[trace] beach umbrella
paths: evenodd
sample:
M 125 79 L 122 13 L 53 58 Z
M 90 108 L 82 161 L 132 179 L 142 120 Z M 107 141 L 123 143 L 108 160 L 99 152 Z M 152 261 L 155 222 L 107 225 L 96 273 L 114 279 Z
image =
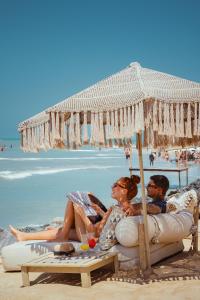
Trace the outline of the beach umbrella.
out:
M 76 149 L 87 144 L 97 147 L 103 147 L 122 146 L 127 144 L 131 144 L 133 136 L 137 135 L 137 145 L 139 156 L 139 161 L 141 181 L 145 247 L 144 248 L 144 255 L 146 263 L 146 269 L 150 267 L 149 243 L 148 238 L 145 194 L 142 153 L 142 147 L 151 147 L 155 149 L 162 147 L 167 148 L 177 146 L 195 146 L 199 144 L 200 138 L 200 84 L 195 82 L 143 67 L 139 63 L 133 62 L 126 68 L 115 74 L 101 81 L 49 108 L 37 115 L 30 118 L 19 124 L 19 130 L 21 134 L 21 146 L 24 151 L 29 151 L 34 152 L 56 148 Z

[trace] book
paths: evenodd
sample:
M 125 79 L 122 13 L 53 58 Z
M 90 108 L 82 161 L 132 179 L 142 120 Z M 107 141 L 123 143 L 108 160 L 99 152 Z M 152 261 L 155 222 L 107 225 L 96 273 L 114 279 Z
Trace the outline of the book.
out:
M 67 198 L 76 204 L 82 206 L 83 210 L 84 209 L 86 216 L 97 216 L 97 212 L 93 209 L 91 200 L 90 199 L 87 192 L 83 192 L 77 191 L 76 192 L 72 192 L 68 194 L 67 193 Z

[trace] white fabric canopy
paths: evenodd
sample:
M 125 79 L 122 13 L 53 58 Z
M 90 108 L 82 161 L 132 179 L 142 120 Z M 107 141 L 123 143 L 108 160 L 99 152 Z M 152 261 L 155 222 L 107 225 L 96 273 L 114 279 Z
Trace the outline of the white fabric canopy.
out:
M 110 146 L 114 143 L 120 146 L 126 143 L 136 133 L 144 130 L 144 146 L 150 146 L 154 147 L 178 145 L 184 146 L 198 144 L 200 139 L 200 84 L 174 76 L 149 69 L 141 67 L 139 63 L 135 62 L 130 64 L 128 67 L 117 73 L 70 97 L 39 114 L 19 124 L 19 130 L 22 135 L 22 149 L 25 151 L 38 151 L 42 149 L 57 148 L 76 148 L 84 144 L 90 144 L 96 146 Z M 89 123 L 91 128 L 87 129 Z

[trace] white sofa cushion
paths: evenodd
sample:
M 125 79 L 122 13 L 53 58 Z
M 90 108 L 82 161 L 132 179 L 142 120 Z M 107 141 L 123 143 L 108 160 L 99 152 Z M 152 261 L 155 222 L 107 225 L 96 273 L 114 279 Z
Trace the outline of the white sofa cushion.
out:
M 119 243 L 125 247 L 133 247 L 138 245 L 138 223 L 141 223 L 143 218 L 142 216 L 135 216 L 131 217 L 128 217 L 123 219 L 116 225 L 115 232 L 116 237 Z M 155 225 L 155 221 L 152 219 L 150 215 L 147 216 L 148 224 L 149 241 L 154 237 L 156 229 Z
M 36 240 L 34 241 L 25 241 L 17 242 L 13 244 L 3 247 L 1 251 L 1 254 L 3 266 L 6 271 L 16 271 L 21 269 L 22 264 L 39 257 L 44 254 L 50 253 L 54 251 L 54 247 L 59 244 L 58 242 L 54 242 L 40 241 Z M 80 250 L 80 243 L 76 242 L 72 242 L 76 250 Z
M 154 243 L 170 243 L 174 242 L 179 241 L 186 237 L 191 233 L 191 229 L 193 224 L 193 215 L 187 211 L 181 211 L 176 214 L 172 214 L 164 213 L 166 214 L 148 215 L 147 217 L 148 225 L 149 241 L 152 241 Z M 122 245 L 126 247 L 132 247 L 138 245 L 138 223 L 142 221 L 142 216 L 135 216 L 133 217 L 129 217 L 121 220 L 117 225 L 115 231 L 118 242 Z
M 167 212 L 175 212 L 175 213 L 182 210 L 186 210 L 192 213 L 194 212 L 194 208 L 197 204 L 197 194 L 195 190 L 193 189 L 190 190 L 182 193 L 178 193 L 168 198 L 167 203 Z
M 134 247 L 130 247 L 128 248 L 123 246 L 119 244 L 114 245 L 109 251 L 116 252 L 118 252 L 118 259 L 120 263 L 120 270 L 130 270 L 137 266 L 139 266 L 139 248 L 138 246 Z M 150 244 L 150 261 L 151 265 L 156 263 L 162 260 L 163 259 L 182 251 L 184 247 L 182 240 L 177 242 L 168 244 Z
M 2 249 L 2 263 L 5 271 L 21 271 L 21 265 L 27 262 L 37 258 L 42 255 L 46 253 L 52 253 L 53 250 L 56 243 L 49 242 L 45 241 L 28 241 L 24 242 L 17 242 L 13 244 L 6 246 Z M 131 269 L 135 266 L 139 265 L 139 247 L 134 247 L 128 248 L 118 244 L 114 246 L 108 251 L 114 252 L 118 252 L 118 257 L 120 264 L 120 269 L 123 270 Z M 166 257 L 179 252 L 183 250 L 183 245 L 182 241 L 169 244 L 158 244 L 154 245 L 150 244 L 150 257 L 151 265 L 155 263 Z M 72 242 L 76 250 L 80 250 L 80 243 L 76 242 Z

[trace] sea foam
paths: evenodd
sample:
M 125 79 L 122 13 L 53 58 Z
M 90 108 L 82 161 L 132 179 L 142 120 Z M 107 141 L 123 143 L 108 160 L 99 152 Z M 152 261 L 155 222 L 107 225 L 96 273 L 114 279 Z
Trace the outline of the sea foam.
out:
M 48 175 L 65 172 L 81 170 L 98 169 L 105 169 L 116 168 L 120 168 L 120 166 L 106 166 L 92 165 L 90 166 L 77 167 L 65 168 L 48 168 L 35 169 L 20 171 L 1 171 L 0 174 L 0 178 L 2 178 L 8 180 L 24 179 L 25 178 L 36 175 Z
M 106 154 L 97 154 L 96 156 L 86 157 L 58 157 L 52 158 L 54 157 L 38 158 L 31 157 L 27 158 L 22 157 L 20 158 L 11 158 L 3 157 L 5 158 L 0 158 L 0 161 L 33 161 L 46 161 L 67 160 L 92 160 L 97 159 L 97 155 L 99 159 L 100 157 L 107 159 L 115 159 L 117 155 L 109 156 Z

